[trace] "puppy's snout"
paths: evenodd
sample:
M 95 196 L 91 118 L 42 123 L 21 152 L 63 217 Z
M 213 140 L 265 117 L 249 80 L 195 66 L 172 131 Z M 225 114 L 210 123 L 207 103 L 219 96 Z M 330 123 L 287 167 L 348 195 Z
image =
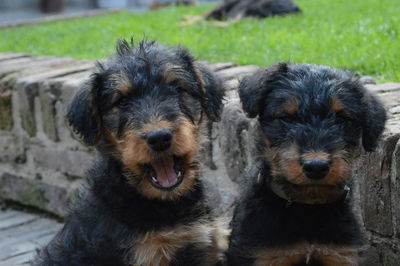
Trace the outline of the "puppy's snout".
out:
M 307 161 L 303 162 L 303 170 L 306 176 L 311 179 L 315 180 L 319 180 L 324 178 L 327 174 L 329 170 L 330 167 L 328 162 L 326 161 L 321 161 L 309 160 L 311 161 Z
M 146 140 L 149 146 L 155 151 L 162 151 L 166 150 L 171 147 L 172 141 L 172 134 L 170 130 L 165 129 L 163 130 L 155 131 L 151 132 L 146 135 Z

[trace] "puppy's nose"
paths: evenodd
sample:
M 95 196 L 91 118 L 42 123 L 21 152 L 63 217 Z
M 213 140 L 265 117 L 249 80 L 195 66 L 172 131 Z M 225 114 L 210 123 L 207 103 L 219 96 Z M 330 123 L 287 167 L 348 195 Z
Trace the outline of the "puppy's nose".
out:
M 155 131 L 151 132 L 146 135 L 146 139 L 148 144 L 153 150 L 158 151 L 162 151 L 166 150 L 171 147 L 172 139 L 172 135 L 170 130 L 162 130 L 158 131 Z
M 329 170 L 329 166 L 328 162 L 324 161 L 305 161 L 303 164 L 303 168 L 304 172 L 308 178 L 316 180 L 322 179 L 325 177 Z

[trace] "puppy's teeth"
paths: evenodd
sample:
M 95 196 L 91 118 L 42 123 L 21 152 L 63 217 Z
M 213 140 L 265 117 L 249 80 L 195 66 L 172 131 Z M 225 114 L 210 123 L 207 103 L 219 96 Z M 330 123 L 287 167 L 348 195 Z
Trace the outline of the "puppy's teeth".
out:
M 158 181 L 156 177 L 153 176 L 151 177 L 153 182 L 158 183 Z
M 177 175 L 179 179 L 182 175 L 182 172 L 180 171 L 178 171 Z

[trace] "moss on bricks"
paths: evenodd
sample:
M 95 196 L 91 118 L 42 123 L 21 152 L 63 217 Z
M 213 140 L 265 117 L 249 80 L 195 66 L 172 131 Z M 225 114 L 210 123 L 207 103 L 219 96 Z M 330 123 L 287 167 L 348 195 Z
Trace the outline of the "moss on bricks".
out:
M 36 125 L 34 120 L 33 119 L 32 114 L 27 113 L 25 112 L 21 112 L 21 122 L 22 126 L 27 133 L 32 137 L 36 135 Z
M 49 204 L 49 200 L 46 196 L 46 190 L 42 188 L 40 183 L 36 180 L 15 176 L 11 174 L 5 173 L 1 177 L 2 184 L 3 184 L 0 188 L 0 197 L 16 201 L 28 205 L 36 206 L 40 208 L 45 208 Z

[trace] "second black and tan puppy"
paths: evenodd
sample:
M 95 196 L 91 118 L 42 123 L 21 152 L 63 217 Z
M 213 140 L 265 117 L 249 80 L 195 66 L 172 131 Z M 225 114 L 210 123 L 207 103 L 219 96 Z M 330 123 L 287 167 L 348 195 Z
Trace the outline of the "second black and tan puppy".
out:
M 191 265 L 216 265 L 222 258 L 224 237 L 206 202 L 200 175 L 198 154 L 205 136 L 202 129 L 207 119 L 218 120 L 222 109 L 223 90 L 220 81 L 206 68 L 195 60 L 186 49 L 165 47 L 154 42 L 141 42 L 138 46 L 122 41 L 117 44 L 117 55 L 99 66 L 98 70 L 77 94 L 68 109 L 67 118 L 72 127 L 82 138 L 85 143 L 96 147 L 100 157 L 89 172 L 89 184 L 76 201 L 72 211 L 63 228 L 47 246 L 40 251 L 33 264 L 69 266 L 86 265 L 138 265 L 142 266 Z
M 347 186 L 350 182 L 352 165 L 361 144 L 366 151 L 373 151 L 384 128 L 386 117 L 385 110 L 377 99 L 366 90 L 355 76 L 348 72 L 334 70 L 328 67 L 305 64 L 292 64 L 280 63 L 246 78 L 241 82 L 239 92 L 245 112 L 251 117 L 259 117 L 260 135 L 257 140 L 259 149 L 259 160 L 250 174 L 248 187 L 234 213 L 228 256 L 228 265 L 277 265 L 281 266 L 302 265 L 322 265 L 326 266 L 349 265 L 357 265 L 358 248 L 363 244 L 359 226 L 351 207 L 351 195 Z

